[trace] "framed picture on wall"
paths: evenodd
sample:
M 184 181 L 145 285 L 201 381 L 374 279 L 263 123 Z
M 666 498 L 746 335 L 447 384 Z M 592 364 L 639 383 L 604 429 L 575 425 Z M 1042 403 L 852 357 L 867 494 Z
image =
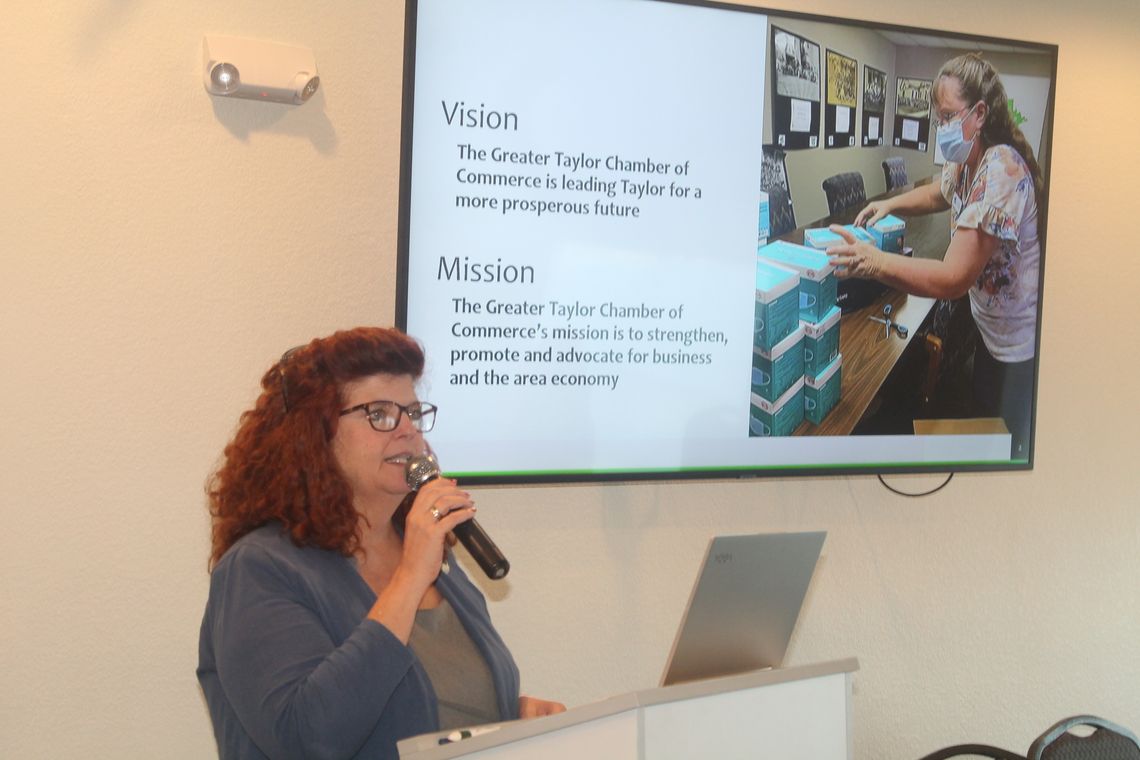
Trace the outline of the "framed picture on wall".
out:
M 825 132 L 825 148 L 853 147 L 855 143 L 858 85 L 858 65 L 856 60 L 829 49 L 826 53 L 826 70 L 827 94 L 824 120 Z
M 928 147 L 927 141 L 930 130 L 931 97 L 933 80 L 898 77 L 896 87 L 896 106 L 894 122 L 894 136 L 893 143 L 895 147 L 908 148 L 926 152 Z
M 773 139 L 776 145 L 784 149 L 817 148 L 819 143 L 821 80 L 820 45 L 773 25 L 772 30 L 772 73 L 774 84 L 772 98 L 772 119 Z
M 862 109 L 862 146 L 867 147 L 876 147 L 884 145 L 886 89 L 886 73 L 868 65 L 864 65 Z

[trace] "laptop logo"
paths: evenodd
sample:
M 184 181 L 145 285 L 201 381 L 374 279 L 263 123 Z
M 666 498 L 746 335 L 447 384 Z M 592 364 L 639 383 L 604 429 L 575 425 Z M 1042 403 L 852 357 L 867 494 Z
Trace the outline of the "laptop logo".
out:
M 731 552 L 724 552 L 715 554 L 714 559 L 716 563 L 721 565 L 731 563 L 733 559 L 733 556 Z

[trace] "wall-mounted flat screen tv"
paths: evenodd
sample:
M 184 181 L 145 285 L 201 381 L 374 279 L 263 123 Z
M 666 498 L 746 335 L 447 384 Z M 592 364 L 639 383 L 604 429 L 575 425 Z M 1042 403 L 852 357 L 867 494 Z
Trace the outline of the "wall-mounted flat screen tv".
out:
M 419 393 L 441 409 L 429 439 L 447 472 L 477 483 L 749 477 L 767 475 L 1032 469 L 1056 46 L 730 4 L 641 0 L 407 0 L 396 324 L 424 344 L 428 363 Z

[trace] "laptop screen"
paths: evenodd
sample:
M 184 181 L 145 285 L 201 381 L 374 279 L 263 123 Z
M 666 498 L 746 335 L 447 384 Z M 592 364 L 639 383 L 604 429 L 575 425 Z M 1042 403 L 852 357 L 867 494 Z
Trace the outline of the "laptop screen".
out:
M 662 677 L 661 685 L 742 673 L 781 665 L 827 532 L 812 532 L 718 536 L 710 540 Z

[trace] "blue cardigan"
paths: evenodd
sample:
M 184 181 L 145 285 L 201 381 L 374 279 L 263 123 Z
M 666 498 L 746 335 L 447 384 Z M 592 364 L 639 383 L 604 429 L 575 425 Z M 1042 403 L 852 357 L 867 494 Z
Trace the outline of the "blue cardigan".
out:
M 198 677 L 208 705 L 221 760 L 264 758 L 398 758 L 396 740 L 438 730 L 438 702 L 426 672 L 411 650 L 382 625 L 365 617 L 377 598 L 349 559 L 335 552 L 295 546 L 277 522 L 244 535 L 223 557 L 212 572 L 209 597 L 200 633 Z M 435 585 L 451 605 L 491 669 L 502 721 L 517 718 L 520 674 L 506 646 L 493 627 L 484 598 L 453 560 L 449 572 L 441 573 Z

